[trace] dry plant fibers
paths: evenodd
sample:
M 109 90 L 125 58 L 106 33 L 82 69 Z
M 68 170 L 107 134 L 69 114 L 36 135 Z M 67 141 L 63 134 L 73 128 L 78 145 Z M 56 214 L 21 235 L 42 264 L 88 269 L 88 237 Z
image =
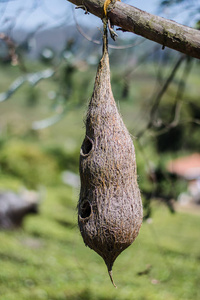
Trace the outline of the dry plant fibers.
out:
M 86 119 L 86 134 L 80 150 L 80 173 L 81 183 L 80 196 L 78 204 L 78 222 L 81 234 L 85 244 L 98 253 L 104 260 L 107 266 L 110 277 L 113 284 L 115 286 L 112 276 L 112 267 L 115 260 L 120 253 L 133 243 L 139 232 L 142 222 L 143 215 L 141 198 L 137 180 L 136 163 L 134 145 L 118 111 L 111 89 L 107 34 L 107 25 L 104 23 L 103 50 L 103 55 L 98 67 L 93 94 L 88 109 Z

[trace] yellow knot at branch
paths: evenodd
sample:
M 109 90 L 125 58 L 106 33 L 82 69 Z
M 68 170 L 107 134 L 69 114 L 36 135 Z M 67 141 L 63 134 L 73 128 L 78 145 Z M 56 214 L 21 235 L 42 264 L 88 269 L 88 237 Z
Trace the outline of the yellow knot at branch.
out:
M 104 13 L 107 18 L 107 16 L 108 10 L 110 5 L 114 6 L 114 5 L 116 1 L 122 1 L 120 0 L 105 0 L 104 5 Z

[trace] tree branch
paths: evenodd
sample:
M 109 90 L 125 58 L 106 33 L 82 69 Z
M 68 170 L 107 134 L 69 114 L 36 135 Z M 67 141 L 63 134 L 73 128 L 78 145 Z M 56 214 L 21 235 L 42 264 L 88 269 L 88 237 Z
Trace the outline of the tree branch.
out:
M 110 11 L 108 15 L 113 25 L 119 26 L 122 30 L 132 32 L 136 34 L 158 43 L 165 47 L 165 46 L 183 53 L 192 57 L 200 59 L 200 31 L 177 23 L 173 21 L 148 13 L 125 3 L 116 1 L 114 8 Z M 87 11 L 95 15 L 100 18 L 104 17 L 103 16 L 103 8 L 104 0 L 66 0 L 76 5 L 84 7 L 88 10 Z

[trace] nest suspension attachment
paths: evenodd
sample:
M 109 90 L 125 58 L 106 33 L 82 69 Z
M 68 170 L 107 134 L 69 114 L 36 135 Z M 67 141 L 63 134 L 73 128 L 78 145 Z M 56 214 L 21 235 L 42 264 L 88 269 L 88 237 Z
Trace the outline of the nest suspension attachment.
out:
M 120 253 L 132 244 L 139 232 L 142 222 L 143 213 L 140 192 L 137 181 L 136 163 L 134 146 L 129 133 L 118 111 L 112 92 L 110 80 L 110 71 L 108 50 L 107 21 L 103 21 L 103 27 L 104 31 L 103 38 L 103 54 L 98 66 L 93 93 L 88 107 L 85 125 L 86 129 L 85 137 L 82 144 L 80 152 L 80 160 L 79 169 L 81 182 L 80 195 L 78 203 L 78 225 L 85 244 L 99 254 L 105 262 L 112 283 L 116 288 L 112 276 L 112 269 L 114 262 Z

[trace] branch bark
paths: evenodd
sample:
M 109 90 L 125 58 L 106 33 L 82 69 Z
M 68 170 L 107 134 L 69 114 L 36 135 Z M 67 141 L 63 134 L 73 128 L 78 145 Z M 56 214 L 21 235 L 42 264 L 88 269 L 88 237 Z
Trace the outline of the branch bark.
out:
M 160 44 L 164 47 L 168 47 L 190 56 L 196 58 L 200 59 L 200 31 L 177 23 L 173 21 L 148 13 L 125 3 L 117 1 L 112 9 L 108 15 L 113 25 L 119 26 L 122 30 L 132 32 L 136 34 L 144 37 Z M 105 0 L 66 0 L 78 6 L 84 6 L 87 10 L 89 12 L 95 15 L 100 18 L 104 17 L 103 16 L 103 5 Z

